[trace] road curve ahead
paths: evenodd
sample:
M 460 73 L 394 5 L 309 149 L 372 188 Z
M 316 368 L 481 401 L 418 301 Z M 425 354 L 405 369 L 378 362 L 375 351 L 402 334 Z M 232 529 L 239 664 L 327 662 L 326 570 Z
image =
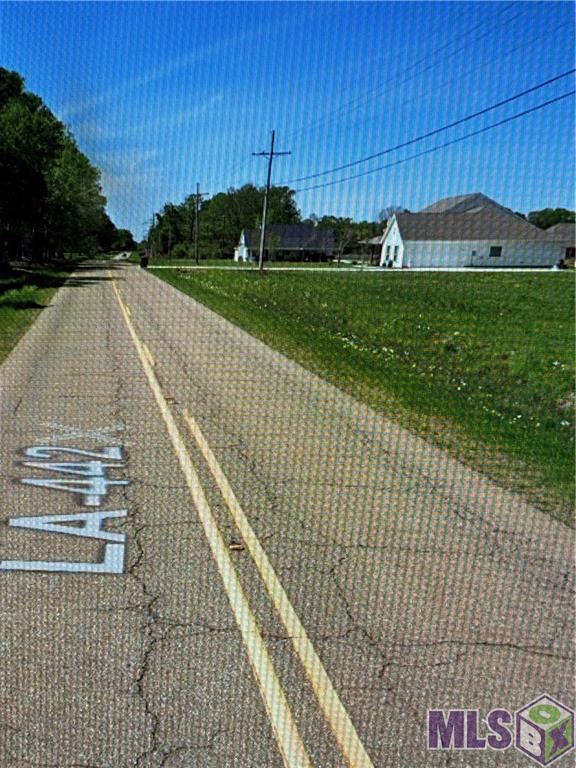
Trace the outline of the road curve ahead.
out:
M 529 765 L 518 749 L 428 750 L 427 710 L 478 709 L 478 739 L 487 735 L 485 718 L 496 707 L 513 713 L 545 692 L 566 706 L 573 706 L 574 568 L 571 530 L 344 394 L 135 265 L 113 264 L 82 268 L 61 290 L 1 368 L 0 520 L 0 768 L 88 768 L 360 768 Z

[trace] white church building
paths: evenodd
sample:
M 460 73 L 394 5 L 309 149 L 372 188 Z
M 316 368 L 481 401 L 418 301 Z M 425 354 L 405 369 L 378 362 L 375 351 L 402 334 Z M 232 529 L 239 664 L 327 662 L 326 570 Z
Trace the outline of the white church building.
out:
M 442 269 L 476 267 L 551 267 L 559 263 L 564 256 L 564 249 L 542 230 L 479 192 L 457 197 L 445 198 L 417 213 L 398 213 L 393 215 L 383 235 L 380 266 L 395 268 L 435 268 Z

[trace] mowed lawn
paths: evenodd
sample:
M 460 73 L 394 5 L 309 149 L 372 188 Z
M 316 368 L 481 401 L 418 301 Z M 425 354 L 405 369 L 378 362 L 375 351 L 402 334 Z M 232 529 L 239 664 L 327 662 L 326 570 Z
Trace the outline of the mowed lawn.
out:
M 566 522 L 572 522 L 574 434 L 574 279 L 571 273 L 437 273 L 393 272 L 339 275 L 306 273 L 253 273 L 217 271 L 195 272 L 164 270 L 155 274 L 349 393 L 464 459 L 506 486 L 527 494 L 535 503 Z
M 7 357 L 9 353 L 49 301 L 59 286 L 63 284 L 70 272 L 63 269 L 44 268 L 31 270 L 16 270 L 9 276 L 0 277 L 0 363 Z

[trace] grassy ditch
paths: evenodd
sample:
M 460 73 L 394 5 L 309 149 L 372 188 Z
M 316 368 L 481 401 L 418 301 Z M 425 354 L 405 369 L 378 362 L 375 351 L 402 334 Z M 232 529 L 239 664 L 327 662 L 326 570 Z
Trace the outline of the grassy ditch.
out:
M 51 267 L 31 269 L 17 269 L 7 276 L 0 276 L 0 363 L 5 359 L 42 310 L 46 306 L 57 289 L 65 282 L 72 268 L 67 265 L 65 267 Z
M 531 500 L 566 522 L 571 522 L 574 499 L 574 319 L 573 277 L 566 273 L 395 273 L 334 275 L 267 272 L 264 277 L 252 273 L 219 271 L 193 272 L 165 270 L 155 274 L 349 393 L 443 447 L 510 488 L 527 494 Z

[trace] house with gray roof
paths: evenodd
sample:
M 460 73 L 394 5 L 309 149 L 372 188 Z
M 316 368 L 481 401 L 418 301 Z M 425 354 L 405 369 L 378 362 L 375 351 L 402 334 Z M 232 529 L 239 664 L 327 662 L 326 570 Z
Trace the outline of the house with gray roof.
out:
M 551 241 L 560 245 L 563 250 L 563 257 L 565 261 L 575 259 L 576 245 L 576 224 L 573 222 L 566 222 L 557 224 L 545 230 L 546 235 Z
M 559 243 L 553 240 L 542 230 L 531 224 L 522 217 L 480 193 L 441 200 L 418 213 L 396 213 L 389 222 L 383 237 L 380 266 L 396 268 L 433 268 L 442 269 L 478 267 L 553 267 L 563 258 L 563 251 Z
M 332 258 L 334 250 L 334 231 L 329 228 L 319 227 L 312 224 L 302 223 L 300 224 L 280 225 L 274 224 L 267 226 L 265 240 L 265 259 L 280 261 L 288 260 L 297 261 L 307 260 L 322 261 Z M 258 261 L 261 229 L 244 229 L 241 234 L 239 243 L 234 252 L 234 261 Z
M 419 213 L 465 213 L 476 212 L 483 209 L 495 209 L 512 213 L 510 209 L 506 208 L 482 193 L 478 192 L 444 198 L 422 209 Z

